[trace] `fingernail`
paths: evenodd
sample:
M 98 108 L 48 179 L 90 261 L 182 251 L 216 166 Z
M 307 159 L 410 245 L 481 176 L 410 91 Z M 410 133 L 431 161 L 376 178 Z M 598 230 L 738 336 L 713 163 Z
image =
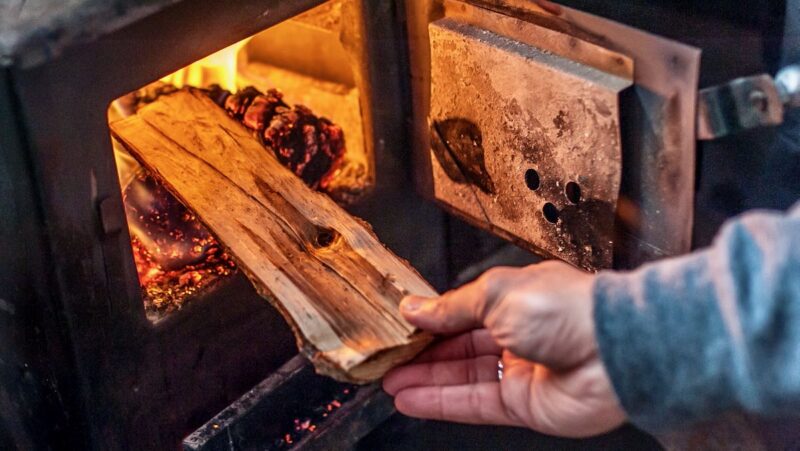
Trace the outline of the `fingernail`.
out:
M 402 311 L 409 313 L 414 313 L 422 309 L 422 308 L 429 300 L 425 298 L 414 296 L 408 296 L 401 301 L 400 307 Z

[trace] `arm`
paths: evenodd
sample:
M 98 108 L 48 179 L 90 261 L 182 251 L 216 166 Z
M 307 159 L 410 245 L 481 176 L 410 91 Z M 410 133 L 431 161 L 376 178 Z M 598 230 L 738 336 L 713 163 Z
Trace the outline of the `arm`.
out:
M 743 409 L 762 414 L 778 414 L 800 409 L 800 210 L 800 206 L 788 215 L 773 213 L 750 213 L 727 223 L 711 248 L 684 257 L 657 262 L 630 273 L 601 273 L 596 279 L 594 292 L 596 333 L 602 358 L 621 403 L 632 420 L 643 428 L 657 430 L 709 418 L 725 410 Z
M 604 272 L 594 277 L 560 262 L 548 262 L 523 268 L 492 269 L 474 282 L 437 298 L 408 297 L 401 305 L 404 316 L 415 325 L 438 334 L 460 334 L 433 347 L 417 362 L 394 370 L 384 378 L 384 388 L 396 397 L 397 410 L 412 416 L 464 422 L 520 425 L 554 435 L 579 437 L 605 432 L 623 423 L 626 413 L 639 425 L 652 431 L 704 419 L 724 410 L 742 408 L 761 413 L 775 413 L 800 407 L 800 210 L 790 216 L 757 212 L 729 222 L 712 248 L 683 257 L 656 262 L 631 273 Z M 506 365 L 505 378 L 497 381 L 495 362 L 499 357 Z

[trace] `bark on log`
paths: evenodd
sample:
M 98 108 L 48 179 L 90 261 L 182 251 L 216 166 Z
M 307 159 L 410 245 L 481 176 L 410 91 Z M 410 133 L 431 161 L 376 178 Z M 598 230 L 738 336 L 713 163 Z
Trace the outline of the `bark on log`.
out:
M 277 308 L 292 326 L 301 352 L 311 360 L 319 372 L 344 381 L 363 383 L 378 379 L 390 368 L 413 357 L 432 339 L 429 335 L 418 331 L 401 317 L 397 303 L 408 293 L 430 296 L 437 294 L 408 264 L 383 246 L 365 223 L 347 213 L 326 196 L 312 190 L 288 170 L 244 128 L 204 95 L 186 89 L 160 98 L 131 117 L 111 124 L 112 134 L 202 220 L 230 252 L 261 294 Z

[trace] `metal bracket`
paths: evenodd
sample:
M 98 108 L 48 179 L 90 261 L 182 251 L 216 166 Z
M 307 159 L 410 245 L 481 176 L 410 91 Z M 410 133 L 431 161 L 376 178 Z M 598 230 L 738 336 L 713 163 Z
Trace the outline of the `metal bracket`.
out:
M 700 90 L 698 99 L 697 134 L 698 140 L 711 140 L 723 137 L 739 131 L 760 127 L 782 124 L 785 110 L 800 106 L 800 65 L 791 65 L 782 69 L 774 79 L 766 74 L 739 78 L 724 84 Z

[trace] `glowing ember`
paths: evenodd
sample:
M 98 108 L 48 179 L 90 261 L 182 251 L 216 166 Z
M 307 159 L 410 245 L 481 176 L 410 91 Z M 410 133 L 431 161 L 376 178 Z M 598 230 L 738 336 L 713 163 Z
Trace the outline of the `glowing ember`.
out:
M 345 385 L 345 388 L 335 394 L 331 400 L 314 408 L 304 416 L 294 418 L 291 424 L 287 429 L 289 432 L 284 433 L 280 438 L 276 439 L 272 446 L 266 449 L 271 450 L 280 450 L 289 448 L 295 443 L 300 441 L 305 435 L 316 432 L 318 424 L 324 422 L 326 418 L 345 403 L 354 398 L 356 391 L 356 386 Z
M 216 240 L 197 218 L 152 177 L 140 172 L 126 188 L 123 193 L 130 232 L 134 258 L 143 294 L 146 311 L 157 316 L 162 316 L 180 308 L 194 294 L 212 285 L 222 277 L 232 274 L 235 270 L 235 263 L 222 249 Z

